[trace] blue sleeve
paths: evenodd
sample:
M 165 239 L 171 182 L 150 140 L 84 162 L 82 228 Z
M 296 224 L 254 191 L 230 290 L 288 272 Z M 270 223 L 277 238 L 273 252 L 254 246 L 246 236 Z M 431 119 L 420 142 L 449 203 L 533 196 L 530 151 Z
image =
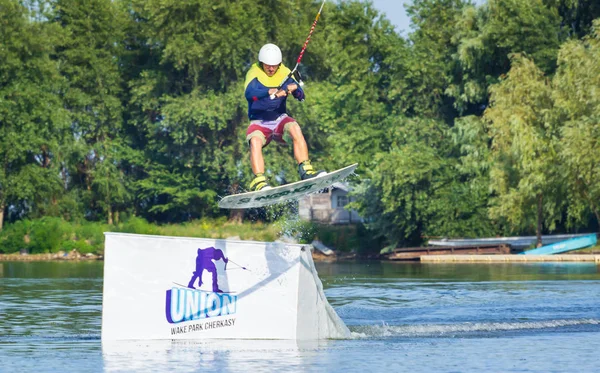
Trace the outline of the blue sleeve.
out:
M 266 120 L 273 120 L 285 112 L 285 101 L 286 97 L 271 99 L 268 92 L 269 88 L 265 86 L 255 78 L 249 82 L 244 93 L 248 103 L 248 115 L 251 120 L 255 119 Z
M 302 101 L 305 99 L 305 95 L 299 83 L 292 78 L 288 78 L 288 79 L 281 88 L 287 91 L 287 86 L 292 83 L 297 85 L 297 89 L 293 92 L 293 98 L 294 96 L 297 100 Z
M 263 98 L 269 96 L 269 89 L 262 84 L 255 78 L 247 86 L 245 91 L 245 95 L 246 99 L 250 102 L 258 100 Z

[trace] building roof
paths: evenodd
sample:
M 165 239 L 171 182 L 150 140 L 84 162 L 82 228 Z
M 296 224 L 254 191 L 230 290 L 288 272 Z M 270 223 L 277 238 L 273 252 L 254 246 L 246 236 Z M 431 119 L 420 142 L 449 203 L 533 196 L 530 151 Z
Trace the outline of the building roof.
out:
M 343 182 L 337 182 L 331 185 L 334 189 L 338 189 L 348 192 L 352 189 L 350 187 L 347 183 Z

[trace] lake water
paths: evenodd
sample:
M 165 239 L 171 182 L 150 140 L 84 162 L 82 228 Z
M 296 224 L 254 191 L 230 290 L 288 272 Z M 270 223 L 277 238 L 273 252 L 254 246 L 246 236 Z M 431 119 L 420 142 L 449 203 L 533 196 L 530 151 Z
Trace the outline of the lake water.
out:
M 100 341 L 102 302 L 102 262 L 0 262 L 0 372 L 235 372 L 239 371 L 332 372 L 594 372 L 600 371 L 600 267 L 592 263 L 477 264 L 402 263 L 372 262 L 316 263 L 329 301 L 353 333 L 353 339 L 307 342 L 285 341 L 141 341 L 104 344 Z

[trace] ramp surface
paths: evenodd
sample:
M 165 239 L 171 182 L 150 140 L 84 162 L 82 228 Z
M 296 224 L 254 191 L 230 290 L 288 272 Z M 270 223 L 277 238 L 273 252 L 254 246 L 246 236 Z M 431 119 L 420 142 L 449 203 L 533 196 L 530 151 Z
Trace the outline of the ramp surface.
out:
M 308 246 L 295 244 L 243 241 L 106 233 L 102 326 L 102 340 L 155 339 L 294 339 L 300 340 L 342 338 L 350 338 L 350 331 L 327 301 Z

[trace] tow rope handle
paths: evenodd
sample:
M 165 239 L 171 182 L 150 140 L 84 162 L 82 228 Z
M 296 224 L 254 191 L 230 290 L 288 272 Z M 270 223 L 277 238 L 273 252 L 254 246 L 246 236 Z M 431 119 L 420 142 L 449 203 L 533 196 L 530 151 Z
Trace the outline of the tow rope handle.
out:
M 276 97 L 276 93 L 280 91 L 285 82 L 294 75 L 296 74 L 298 83 L 301 87 L 305 84 L 302 81 L 298 68 L 309 42 L 313 32 L 319 19 L 326 1 L 327 0 L 323 0 L 319 10 L 313 23 L 307 38 L 306 39 L 299 55 L 295 66 L 277 88 L 276 92 L 270 95 L 270 98 L 273 99 Z

